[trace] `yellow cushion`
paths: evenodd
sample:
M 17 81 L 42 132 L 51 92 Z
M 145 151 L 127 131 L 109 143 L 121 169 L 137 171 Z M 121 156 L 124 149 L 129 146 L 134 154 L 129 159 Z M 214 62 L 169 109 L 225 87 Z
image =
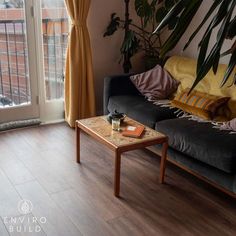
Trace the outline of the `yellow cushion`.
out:
M 234 74 L 236 73 L 236 69 L 234 70 L 227 83 L 223 88 L 220 88 L 220 85 L 227 67 L 228 66 L 220 64 L 217 71 L 216 76 L 212 70 L 208 73 L 205 77 L 197 86 L 195 90 L 202 92 L 211 94 L 216 96 L 227 97 L 231 98 L 228 103 L 228 108 L 220 109 L 223 114 L 227 116 L 228 119 L 236 118 L 236 85 L 229 87 L 232 83 L 234 79 Z M 196 77 L 196 67 L 197 63 L 195 59 L 188 58 L 179 56 L 174 56 L 169 58 L 165 65 L 165 69 L 171 74 L 173 78 L 181 82 L 180 86 L 178 88 L 178 93 L 182 92 L 187 88 L 191 87 Z
M 228 102 L 230 98 L 228 97 L 221 97 L 200 92 L 196 91 L 193 91 L 189 94 L 188 94 L 190 89 L 187 89 L 180 93 L 179 93 L 171 103 L 171 105 L 191 114 L 198 116 L 204 119 L 210 120 L 214 119 L 217 114 L 216 112 L 218 108 L 222 106 Z

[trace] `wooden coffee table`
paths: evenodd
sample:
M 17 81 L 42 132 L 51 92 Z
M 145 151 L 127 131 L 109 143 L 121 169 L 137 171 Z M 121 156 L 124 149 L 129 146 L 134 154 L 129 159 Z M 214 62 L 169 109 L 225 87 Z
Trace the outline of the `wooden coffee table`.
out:
M 114 195 L 119 198 L 120 186 L 120 176 L 121 154 L 124 152 L 147 147 L 152 145 L 161 144 L 163 145 L 162 150 L 161 162 L 160 171 L 160 183 L 164 182 L 165 169 L 166 163 L 166 159 L 168 144 L 168 140 L 167 136 L 152 129 L 146 126 L 145 125 L 145 130 L 141 138 L 136 138 L 126 137 L 122 136 L 119 131 L 113 131 L 110 123 L 106 120 L 106 116 L 98 116 L 100 117 L 95 117 L 76 121 L 76 137 L 77 145 L 76 147 L 77 163 L 80 163 L 80 130 L 82 130 L 93 138 L 102 143 L 115 152 L 115 162 L 114 185 Z M 130 118 L 126 117 L 121 129 L 128 125 L 136 126 L 141 124 Z

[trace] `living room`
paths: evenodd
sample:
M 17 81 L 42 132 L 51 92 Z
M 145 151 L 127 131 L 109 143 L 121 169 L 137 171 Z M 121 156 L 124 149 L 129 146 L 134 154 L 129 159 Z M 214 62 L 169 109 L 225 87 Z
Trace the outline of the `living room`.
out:
M 50 235 L 54 236 L 85 235 L 229 235 L 236 235 L 236 144 L 235 19 L 235 0 L 196 0 L 192 1 L 178 0 L 109 0 L 0 0 L 0 185 L 2 189 L 0 196 L 0 235 Z

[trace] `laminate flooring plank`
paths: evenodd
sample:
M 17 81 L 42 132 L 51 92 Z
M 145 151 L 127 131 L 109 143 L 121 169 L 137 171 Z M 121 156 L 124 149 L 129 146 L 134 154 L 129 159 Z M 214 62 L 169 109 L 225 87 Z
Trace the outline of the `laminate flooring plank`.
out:
M 21 200 L 20 196 L 12 184 L 3 172 L 0 169 L 0 186 L 1 190 L 0 195 L 0 217 L 6 217 L 19 214 L 17 206 L 18 206 L 18 202 Z
M 77 164 L 75 158 L 75 132 L 65 123 L 25 129 L 0 134 L 0 217 L 20 215 L 16 206 L 21 198 L 32 200 L 34 207 L 32 214 L 36 217 L 44 216 L 48 219 L 47 224 L 43 225 L 39 223 L 46 235 L 60 236 L 69 235 L 119 235 L 196 236 L 236 236 L 236 201 L 212 187 L 189 174 L 170 164 L 167 164 L 165 184 L 159 184 L 159 174 L 160 158 L 147 150 L 140 150 L 124 153 L 121 160 L 121 198 L 114 198 L 113 193 L 114 153 L 82 132 L 81 137 L 81 165 Z M 0 223 L 0 232 L 5 230 L 5 226 Z
M 3 222 L 1 218 L 0 219 L 0 235 L 3 236 L 9 236 L 9 234 L 6 227 Z
M 79 228 L 83 235 L 90 236 L 105 235 L 109 236 L 113 235 L 112 231 L 109 227 L 109 225 L 101 218 L 99 214 L 94 207 L 89 204 L 86 200 L 79 197 L 76 192 L 72 190 L 67 190 L 69 191 L 60 192 L 52 195 L 53 200 L 58 203 L 65 213 L 67 215 L 68 215 L 75 225 Z
M 39 218 L 44 217 L 46 218 L 46 223 L 41 223 L 39 220 L 39 223 L 45 233 L 49 236 L 80 236 L 81 234 L 80 230 L 79 230 L 65 214 L 57 204 L 52 200 L 50 196 L 42 187 L 38 182 L 31 182 L 16 186 L 17 190 L 22 197 L 22 198 L 27 199 L 31 201 L 33 205 L 33 209 L 32 213 L 35 217 Z

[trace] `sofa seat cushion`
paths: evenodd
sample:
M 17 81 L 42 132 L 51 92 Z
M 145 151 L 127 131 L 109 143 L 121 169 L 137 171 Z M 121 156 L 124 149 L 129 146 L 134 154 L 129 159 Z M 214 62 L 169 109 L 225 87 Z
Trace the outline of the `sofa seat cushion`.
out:
M 236 134 L 231 134 L 227 131 L 222 131 L 218 129 L 213 128 L 211 123 L 201 123 L 185 118 L 177 119 L 161 121 L 157 123 L 155 129 L 160 132 L 165 133 L 169 138 L 169 144 L 172 148 L 196 159 L 219 169 L 228 173 L 236 173 Z
M 134 119 L 149 127 L 154 128 L 155 128 L 156 121 L 157 122 L 162 120 L 176 118 L 175 112 L 174 114 L 175 109 L 171 109 L 163 107 L 158 106 L 148 101 L 142 96 L 120 95 L 122 96 L 113 96 L 109 98 L 108 108 L 109 112 L 112 112 L 116 110 L 119 112 L 125 113 L 129 117 Z

